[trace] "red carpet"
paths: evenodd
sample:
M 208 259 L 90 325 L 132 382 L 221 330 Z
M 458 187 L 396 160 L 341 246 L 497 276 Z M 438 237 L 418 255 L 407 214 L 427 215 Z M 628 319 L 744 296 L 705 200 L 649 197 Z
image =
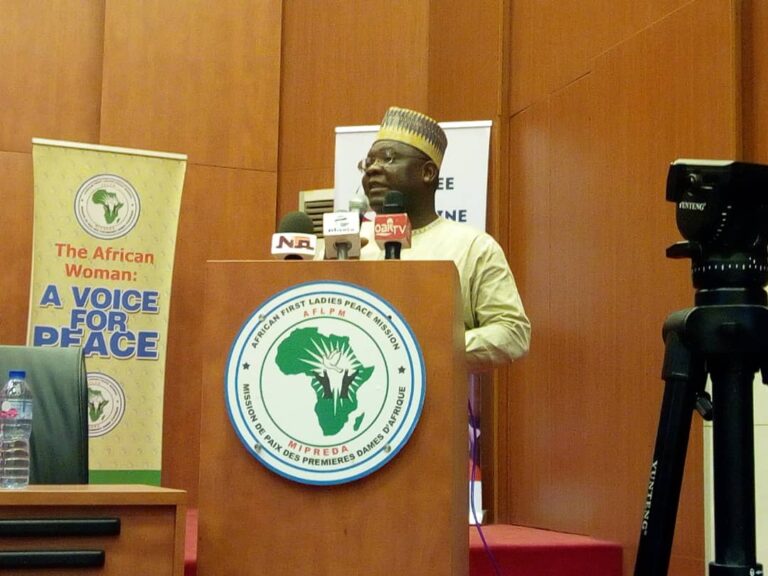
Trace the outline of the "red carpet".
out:
M 500 576 L 622 576 L 622 550 L 620 544 L 598 540 L 588 537 L 510 525 L 484 525 L 481 530 L 496 561 Z M 476 528 L 470 526 L 470 576 L 497 576 Z
M 622 550 L 618 544 L 602 541 L 587 537 L 509 525 L 484 525 L 481 529 L 500 570 L 497 574 L 475 527 L 469 526 L 470 550 L 470 576 L 622 576 Z M 196 576 L 197 530 L 197 509 L 188 509 L 184 576 Z

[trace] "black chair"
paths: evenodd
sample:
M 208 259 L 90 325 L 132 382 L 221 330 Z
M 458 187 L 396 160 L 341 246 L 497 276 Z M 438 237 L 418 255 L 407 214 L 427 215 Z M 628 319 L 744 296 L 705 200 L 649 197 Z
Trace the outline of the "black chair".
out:
M 25 370 L 34 398 L 31 444 L 30 484 L 88 484 L 88 401 L 87 378 L 83 353 L 81 348 L 48 348 L 17 346 L 0 346 L 0 380 L 7 381 L 10 370 Z

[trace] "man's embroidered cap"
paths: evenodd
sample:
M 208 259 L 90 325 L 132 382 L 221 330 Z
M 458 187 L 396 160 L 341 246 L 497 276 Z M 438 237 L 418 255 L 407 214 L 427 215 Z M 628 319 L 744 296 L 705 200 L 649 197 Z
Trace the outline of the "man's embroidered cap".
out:
M 435 120 L 421 113 L 412 110 L 396 107 L 390 107 L 384 115 L 376 140 L 393 140 L 408 144 L 423 152 L 440 167 L 447 145 L 447 138 L 444 131 Z

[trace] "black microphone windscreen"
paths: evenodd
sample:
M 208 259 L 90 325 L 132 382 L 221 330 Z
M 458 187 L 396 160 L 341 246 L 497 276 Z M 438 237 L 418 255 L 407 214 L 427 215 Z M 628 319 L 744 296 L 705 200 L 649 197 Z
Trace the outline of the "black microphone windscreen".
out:
M 405 213 L 404 199 L 403 194 L 399 191 L 391 190 L 386 193 L 383 204 L 383 213 L 388 214 Z
M 314 226 L 312 220 L 306 213 L 299 211 L 294 211 L 286 214 L 281 220 L 278 226 L 278 233 L 293 233 L 314 234 Z

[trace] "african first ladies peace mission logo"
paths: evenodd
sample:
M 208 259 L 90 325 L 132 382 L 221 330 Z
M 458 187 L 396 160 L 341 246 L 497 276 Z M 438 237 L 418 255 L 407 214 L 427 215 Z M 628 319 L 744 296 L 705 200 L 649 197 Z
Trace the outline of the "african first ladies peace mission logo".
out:
M 132 230 L 138 221 L 141 207 L 139 195 L 131 183 L 123 177 L 113 174 L 98 174 L 85 181 L 79 188 L 75 196 L 75 215 L 82 228 L 90 235 L 102 239 L 112 239 L 124 236 Z
M 308 484 L 339 484 L 355 480 L 378 470 L 393 458 L 408 440 L 420 417 L 425 391 L 425 372 L 421 351 L 407 323 L 391 305 L 373 293 L 356 285 L 339 282 L 313 282 L 295 286 L 273 296 L 255 311 L 240 330 L 231 349 L 226 372 L 226 404 L 233 427 L 247 450 L 267 468 L 289 479 Z

